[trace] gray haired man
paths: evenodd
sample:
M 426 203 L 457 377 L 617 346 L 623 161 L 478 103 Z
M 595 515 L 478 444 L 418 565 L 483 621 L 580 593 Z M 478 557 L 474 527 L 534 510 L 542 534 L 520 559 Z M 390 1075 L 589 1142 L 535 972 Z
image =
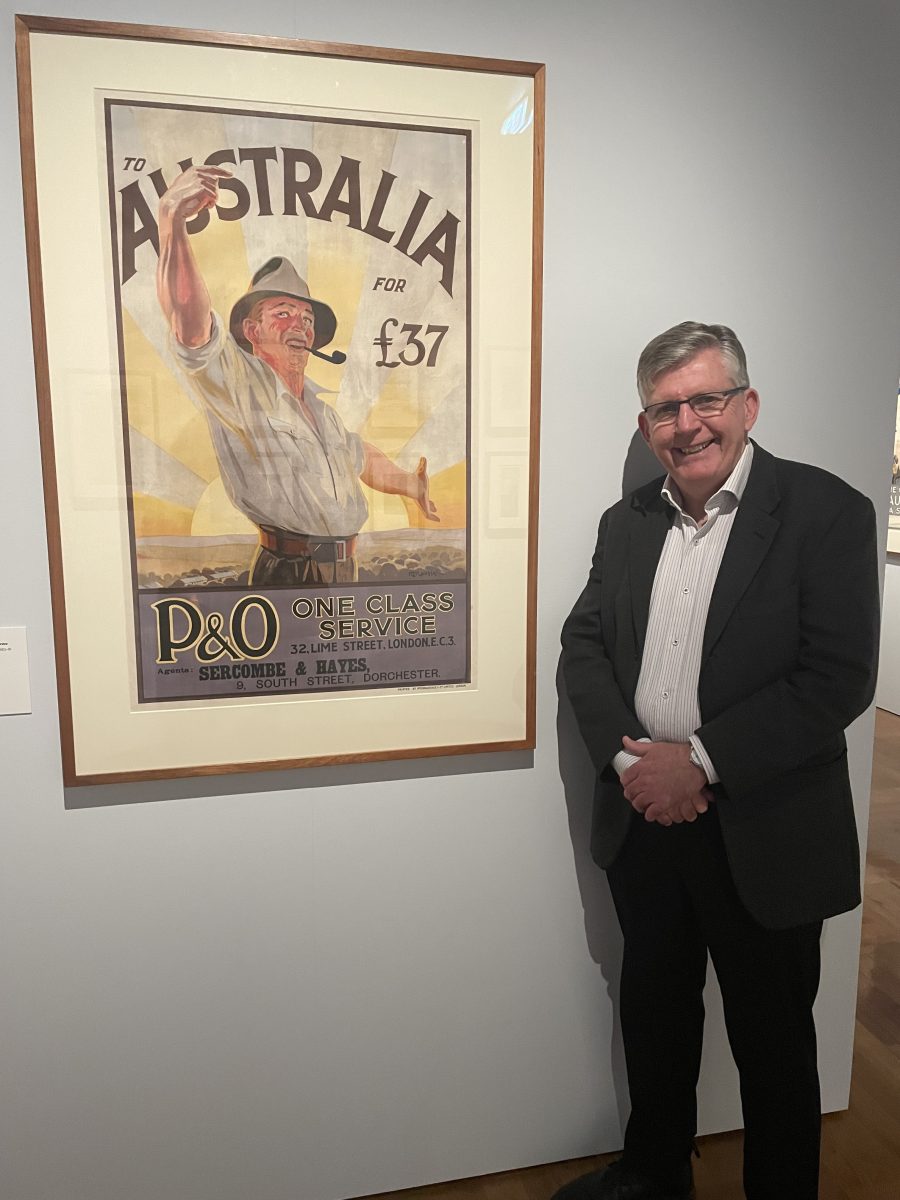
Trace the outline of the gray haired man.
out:
M 855 907 L 860 899 L 859 852 L 847 769 L 845 727 L 870 704 L 874 688 L 878 617 L 875 517 L 870 501 L 834 476 L 813 466 L 778 459 L 748 439 L 759 409 L 742 345 L 727 326 L 685 322 L 651 340 L 638 365 L 639 430 L 667 474 L 622 500 L 603 515 L 588 583 L 563 628 L 564 670 L 568 694 L 597 772 L 591 853 L 607 874 L 624 938 L 620 1013 L 632 1107 L 621 1160 L 564 1187 L 556 1200 L 684 1200 L 693 1195 L 691 1163 L 704 1013 L 702 994 L 710 956 L 721 986 L 729 1041 L 739 1070 L 745 1130 L 744 1183 L 747 1200 L 814 1200 L 818 1195 L 820 1105 L 812 1008 L 819 982 L 822 919 Z

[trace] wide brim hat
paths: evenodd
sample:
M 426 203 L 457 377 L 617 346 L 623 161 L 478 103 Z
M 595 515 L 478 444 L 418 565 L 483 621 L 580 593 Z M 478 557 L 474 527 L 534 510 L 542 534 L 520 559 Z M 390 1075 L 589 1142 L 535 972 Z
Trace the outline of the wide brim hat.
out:
M 313 349 L 318 349 L 328 344 L 335 335 L 337 323 L 334 312 L 327 304 L 311 297 L 306 282 L 299 275 L 292 263 L 284 257 L 276 257 L 267 261 L 253 276 L 248 290 L 233 306 L 229 321 L 229 329 L 236 342 L 246 351 L 251 352 L 253 348 L 243 333 L 243 322 L 258 301 L 279 296 L 287 296 L 309 303 L 313 310 L 315 319 Z

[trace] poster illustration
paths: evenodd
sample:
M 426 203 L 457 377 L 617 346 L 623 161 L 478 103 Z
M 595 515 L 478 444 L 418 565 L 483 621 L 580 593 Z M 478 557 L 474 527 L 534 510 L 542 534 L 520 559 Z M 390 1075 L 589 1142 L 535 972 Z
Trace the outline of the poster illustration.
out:
M 470 681 L 471 130 L 387 115 L 305 108 L 119 93 L 102 96 L 102 130 L 112 238 L 111 252 L 129 525 L 137 703 L 459 685 Z
M 528 749 L 536 732 L 537 533 L 545 77 L 541 63 L 185 29 L 35 16 L 16 18 L 22 176 L 64 783 L 79 786 Z
M 891 477 L 890 507 L 888 525 L 887 548 L 889 552 L 900 554 L 900 391 L 898 391 L 897 414 L 894 442 Z

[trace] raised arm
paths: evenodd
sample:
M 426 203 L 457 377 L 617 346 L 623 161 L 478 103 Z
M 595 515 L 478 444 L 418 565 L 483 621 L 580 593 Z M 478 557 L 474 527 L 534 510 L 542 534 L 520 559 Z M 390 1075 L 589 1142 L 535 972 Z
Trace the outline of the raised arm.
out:
M 178 176 L 161 198 L 159 208 L 159 228 L 160 250 L 157 272 L 157 296 L 174 336 L 181 345 L 192 348 L 205 345 L 211 335 L 211 308 L 209 294 L 193 253 L 186 228 L 187 222 L 199 212 L 214 205 L 218 199 L 219 180 L 231 176 L 231 172 L 223 167 L 202 165 L 191 167 Z

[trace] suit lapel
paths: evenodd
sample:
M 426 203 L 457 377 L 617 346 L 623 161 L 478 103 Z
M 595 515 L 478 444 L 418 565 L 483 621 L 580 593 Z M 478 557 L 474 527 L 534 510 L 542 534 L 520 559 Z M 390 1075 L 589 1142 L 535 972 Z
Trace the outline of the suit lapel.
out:
M 701 666 L 705 661 L 726 626 L 736 606 L 767 555 L 781 522 L 772 514 L 778 505 L 779 497 L 773 457 L 754 443 L 754 458 L 744 493 L 738 507 L 711 598 L 704 635 Z
M 634 494 L 629 547 L 629 577 L 636 648 L 640 657 L 646 636 L 652 587 L 665 540 L 672 523 L 674 512 L 660 494 L 661 479 Z

